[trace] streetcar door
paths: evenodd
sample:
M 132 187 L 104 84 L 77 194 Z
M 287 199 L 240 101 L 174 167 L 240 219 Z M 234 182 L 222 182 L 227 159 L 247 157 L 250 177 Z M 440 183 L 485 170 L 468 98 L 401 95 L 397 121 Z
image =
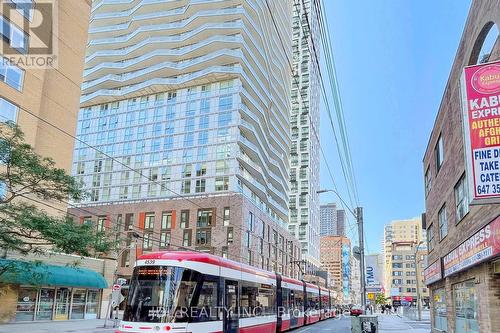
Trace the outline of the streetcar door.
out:
M 237 333 L 239 329 L 238 301 L 239 295 L 239 290 L 238 281 L 230 280 L 225 280 L 225 300 L 224 333 Z

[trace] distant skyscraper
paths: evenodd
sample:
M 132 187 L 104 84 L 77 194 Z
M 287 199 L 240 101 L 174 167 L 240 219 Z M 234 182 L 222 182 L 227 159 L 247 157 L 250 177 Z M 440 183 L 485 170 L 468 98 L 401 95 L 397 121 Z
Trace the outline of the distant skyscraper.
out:
M 320 251 L 319 200 L 317 191 L 319 190 L 319 169 L 320 163 L 318 133 L 314 133 L 319 130 L 319 114 L 320 90 L 319 71 L 316 60 L 319 56 L 319 28 L 318 11 L 319 1 L 306 0 L 294 1 L 293 6 L 292 35 L 292 56 L 294 75 L 291 86 L 291 137 L 292 141 L 290 163 L 290 218 L 289 231 L 299 239 L 302 249 L 302 256 L 308 262 L 307 269 L 309 273 L 320 266 Z
M 345 236 L 345 210 L 337 210 L 337 207 L 335 203 L 328 203 L 330 204 L 320 205 L 320 236 Z

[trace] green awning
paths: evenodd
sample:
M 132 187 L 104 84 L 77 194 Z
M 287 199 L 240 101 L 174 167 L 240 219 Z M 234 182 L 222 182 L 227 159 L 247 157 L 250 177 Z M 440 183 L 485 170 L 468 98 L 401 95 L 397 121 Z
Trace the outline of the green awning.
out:
M 107 288 L 107 282 L 101 274 L 91 270 L 83 268 L 71 266 L 60 266 L 50 265 L 39 262 L 30 262 L 6 259 L 0 259 L 0 282 L 7 283 L 24 285 L 47 286 L 81 287 L 84 288 L 97 288 L 95 289 Z

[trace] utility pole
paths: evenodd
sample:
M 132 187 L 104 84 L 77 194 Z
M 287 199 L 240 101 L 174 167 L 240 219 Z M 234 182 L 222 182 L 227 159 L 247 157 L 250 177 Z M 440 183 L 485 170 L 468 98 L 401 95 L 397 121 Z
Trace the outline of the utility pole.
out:
M 365 257 L 364 249 L 363 216 L 363 208 L 358 206 L 355 210 L 358 227 L 359 244 L 360 252 L 360 272 L 361 298 L 362 306 L 365 311 L 366 307 L 366 302 L 365 271 L 365 266 L 364 259 L 365 261 L 364 255 Z
M 417 311 L 417 320 L 421 322 L 421 307 L 420 290 L 419 281 L 421 276 L 418 273 L 418 264 L 419 262 L 417 256 L 419 246 L 424 242 L 420 241 L 416 246 L 414 254 L 415 262 L 415 266 L 416 286 L 416 295 L 417 301 L 416 299 Z

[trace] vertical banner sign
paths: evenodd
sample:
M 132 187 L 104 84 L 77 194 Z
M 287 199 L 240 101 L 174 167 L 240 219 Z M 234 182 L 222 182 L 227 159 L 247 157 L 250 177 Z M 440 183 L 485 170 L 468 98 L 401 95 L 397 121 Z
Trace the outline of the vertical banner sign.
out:
M 462 87 L 464 122 L 466 149 L 465 155 L 468 172 L 469 186 L 473 201 L 483 199 L 500 199 L 500 61 L 466 67 L 462 77 Z

